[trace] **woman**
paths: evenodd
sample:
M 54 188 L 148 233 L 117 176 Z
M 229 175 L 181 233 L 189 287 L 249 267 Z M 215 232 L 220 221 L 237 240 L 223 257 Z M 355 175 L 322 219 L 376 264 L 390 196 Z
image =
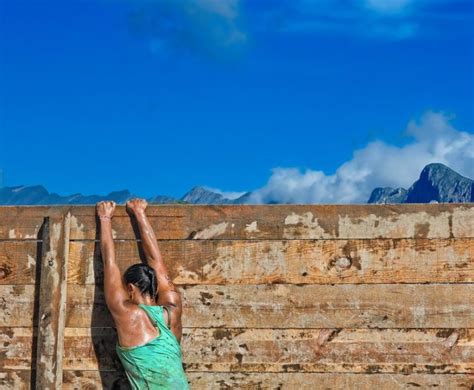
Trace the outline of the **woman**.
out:
M 100 245 L 104 268 L 104 285 L 105 299 L 116 325 L 118 336 L 116 350 L 133 389 L 190 389 L 182 365 L 182 358 L 180 344 L 182 333 L 181 317 L 182 311 L 181 296 L 171 281 L 164 263 L 152 228 L 145 214 L 147 203 L 144 199 L 132 199 L 126 203 L 126 208 L 137 221 L 147 264 L 138 263 L 125 270 L 123 281 L 115 259 L 114 244 L 112 234 L 112 219 L 115 208 L 115 201 L 104 201 L 97 203 L 96 208 L 100 223 Z

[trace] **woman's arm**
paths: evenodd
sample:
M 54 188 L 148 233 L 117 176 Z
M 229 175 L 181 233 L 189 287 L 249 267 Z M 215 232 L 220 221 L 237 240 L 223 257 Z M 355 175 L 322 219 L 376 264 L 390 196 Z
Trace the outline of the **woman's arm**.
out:
M 115 208 L 115 202 L 111 201 L 102 201 L 96 204 L 97 213 L 100 221 L 100 242 L 101 254 L 104 270 L 104 290 L 106 303 L 110 311 L 114 315 L 120 314 L 125 310 L 124 303 L 129 297 L 123 285 L 120 270 L 116 263 L 114 243 L 112 233 L 112 219 Z
M 160 305 L 170 305 L 177 309 L 181 310 L 181 299 L 180 294 L 172 282 L 165 265 L 159 248 L 155 234 L 146 216 L 145 211 L 147 204 L 146 200 L 142 199 L 133 199 L 127 202 L 126 206 L 135 217 L 137 222 L 144 251 L 148 265 L 154 269 L 158 280 L 158 299 L 157 303 Z

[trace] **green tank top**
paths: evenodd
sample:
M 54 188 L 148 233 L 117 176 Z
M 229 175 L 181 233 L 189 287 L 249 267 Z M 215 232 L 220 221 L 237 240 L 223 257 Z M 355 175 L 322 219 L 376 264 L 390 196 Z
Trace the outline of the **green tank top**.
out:
M 159 329 L 160 335 L 143 345 L 131 347 L 121 347 L 117 340 L 116 351 L 121 361 L 132 388 L 141 390 L 146 389 L 163 389 L 184 390 L 190 388 L 182 365 L 182 357 L 180 345 L 177 339 L 170 329 L 166 326 L 163 316 L 163 306 L 152 306 L 141 304 L 137 305 L 144 310 L 158 329 Z

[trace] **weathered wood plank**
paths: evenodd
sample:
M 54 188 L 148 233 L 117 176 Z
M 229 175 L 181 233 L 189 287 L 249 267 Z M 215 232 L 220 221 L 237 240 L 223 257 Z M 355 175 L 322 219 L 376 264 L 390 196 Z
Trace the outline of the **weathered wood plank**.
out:
M 400 373 L 404 374 L 419 373 L 474 373 L 474 329 L 427 329 L 419 330 L 397 329 L 257 329 L 184 328 L 182 341 L 183 361 L 187 371 L 234 372 L 244 371 L 263 372 L 333 372 Z M 64 370 L 121 370 L 121 365 L 115 353 L 116 331 L 112 328 L 65 328 Z M 31 328 L 6 328 L 0 334 L 0 370 L 28 370 L 35 360 L 31 350 L 37 332 Z
M 253 327 L 313 327 L 317 328 L 338 327 L 379 327 L 383 328 L 424 327 L 474 327 L 474 310 L 472 304 L 474 284 L 404 285 L 336 285 L 332 286 L 267 284 L 269 285 L 227 286 L 183 286 L 179 287 L 183 294 L 184 305 L 183 322 L 184 326 L 198 327 L 202 326 Z M 69 285 L 66 319 L 67 327 L 111 326 L 113 323 L 105 303 L 101 286 L 87 286 Z M 0 327 L 17 326 L 33 326 L 34 286 L 30 285 L 8 286 L 0 284 Z
M 0 327 L 11 327 L 22 326 L 27 327 L 36 326 L 33 321 L 35 292 L 35 285 L 0 285 Z
M 159 239 L 208 238 L 231 239 L 306 239 L 338 238 L 347 239 L 372 238 L 427 238 L 474 237 L 474 204 L 406 204 L 402 205 L 261 205 L 257 206 L 245 205 L 200 206 L 202 205 L 149 206 L 147 211 Z M 96 239 L 95 206 L 0 206 L 0 239 L 36 239 L 44 217 L 59 211 L 64 214 L 70 209 L 72 212 L 71 239 Z M 115 238 L 134 239 L 135 237 L 125 206 L 118 206 L 114 223 Z
M 474 375 L 465 374 L 453 375 L 439 375 L 417 374 L 406 375 L 396 374 L 356 374 L 312 373 L 205 373 L 191 372 L 186 375 L 193 389 L 207 389 L 211 390 L 224 389 L 243 389 L 247 390 L 264 389 L 277 389 L 286 390 L 301 389 L 306 390 L 323 389 L 327 390 L 338 389 L 363 390 L 386 389 L 394 390 L 412 388 L 437 388 L 445 390 L 470 390 L 474 380 Z
M 32 378 L 32 371 L 28 370 L 0 370 L 0 388 L 6 390 L 28 390 L 32 388 L 31 384 Z
M 0 241 L 0 284 L 35 284 L 36 265 L 37 259 L 41 252 L 41 242 L 29 241 Z
M 169 273 L 175 284 L 217 284 L 298 283 L 316 283 L 320 284 L 341 283 L 414 283 L 437 282 L 474 282 L 474 239 L 401 239 L 347 240 L 271 240 L 267 241 L 249 240 L 165 240 L 159 242 Z M 73 241 L 70 245 L 68 276 L 68 283 L 83 284 L 103 284 L 103 270 L 98 242 L 84 241 Z M 141 261 L 138 243 L 131 241 L 117 241 L 116 246 L 116 258 L 122 273 L 131 265 Z
M 0 206 L 0 240 L 6 240 L 10 239 L 17 240 L 35 240 L 39 238 L 38 235 L 45 218 L 49 215 L 66 214 L 70 206 Z
M 241 389 L 290 389 L 299 388 L 312 390 L 316 384 L 318 388 L 337 389 L 372 390 L 376 388 L 401 389 L 412 388 L 439 388 L 445 390 L 457 390 L 461 389 L 470 390 L 474 381 L 474 375 L 468 374 L 374 374 L 308 373 L 266 373 L 234 372 L 230 373 L 220 372 L 188 372 L 187 377 L 192 389 L 220 389 L 224 388 Z M 63 370 L 63 390 L 84 389 L 130 389 L 127 380 L 122 372 L 114 371 Z M 0 387 L 4 389 L 27 390 L 31 388 L 29 384 L 30 371 L 24 370 L 8 370 L 0 372 Z
M 474 373 L 474 330 L 462 329 L 451 330 L 447 329 L 408 330 L 349 329 L 222 329 L 184 328 L 181 346 L 183 353 L 183 362 L 187 371 L 211 371 L 216 372 L 241 371 L 264 372 L 358 372 L 373 373 L 377 372 L 392 373 Z M 65 328 L 65 350 L 63 362 L 65 369 L 88 370 L 110 370 L 121 368 L 115 354 L 116 335 L 114 328 Z M 99 359 L 95 352 L 100 349 Z
M 0 328 L 0 370 L 10 369 L 11 370 L 30 370 L 32 367 L 35 368 L 36 356 L 34 356 L 34 346 L 37 341 L 37 328 L 11 327 L 6 328 Z
M 474 284 L 402 285 L 300 285 L 268 284 L 266 285 L 182 286 L 183 304 L 183 326 L 194 327 L 234 327 L 259 328 L 282 327 L 308 328 L 349 327 L 412 328 L 474 328 L 474 307 L 471 300 L 474 295 Z M 100 286 L 88 286 L 69 285 L 67 322 L 67 327 L 111 326 L 113 324 L 105 304 L 103 293 Z
M 149 206 L 147 212 L 158 239 L 269 239 L 329 239 L 410 238 L 451 238 L 474 237 L 474 204 L 408 204 L 404 205 L 261 205 L 257 206 L 241 205 L 202 206 L 196 205 L 161 206 Z M 72 221 L 71 239 L 96 239 L 96 228 L 95 211 L 93 207 L 76 206 L 71 208 L 73 216 Z M 130 219 L 123 206 L 118 206 L 113 225 L 115 239 L 132 239 L 136 237 Z
M 47 217 L 42 242 L 41 274 L 39 289 L 38 330 L 36 370 L 36 388 L 43 389 L 60 389 L 62 384 L 62 363 L 66 306 L 67 270 L 67 260 L 69 252 L 70 213 L 66 215 L 56 215 Z M 34 313 L 24 313 L 30 316 Z
M 462 389 L 469 390 L 474 382 L 474 375 L 464 374 L 441 375 L 437 374 L 357 374 L 323 373 L 258 373 L 242 372 L 224 373 L 202 372 L 188 372 L 187 377 L 192 389 L 214 390 L 229 389 L 243 389 L 248 390 L 277 389 L 286 390 L 299 389 L 312 390 L 316 388 L 321 389 L 340 389 L 363 390 L 386 389 L 394 390 L 410 388 L 437 388 L 445 390 L 458 390 Z M 81 388 L 94 389 L 129 389 L 127 379 L 122 373 L 113 371 L 76 371 L 64 370 L 63 390 L 69 390 Z

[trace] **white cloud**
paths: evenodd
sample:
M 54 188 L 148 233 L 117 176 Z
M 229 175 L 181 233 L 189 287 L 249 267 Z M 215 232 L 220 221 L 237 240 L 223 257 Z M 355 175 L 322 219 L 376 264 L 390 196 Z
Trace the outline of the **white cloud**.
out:
M 142 3 L 138 2 L 133 3 L 136 9 L 130 17 L 130 30 L 135 34 L 140 35 L 148 40 L 151 51 L 157 54 L 167 54 L 177 50 L 200 55 L 204 54 L 220 58 L 238 53 L 245 44 L 247 37 L 246 33 L 240 26 L 240 5 L 239 0 L 188 0 L 184 1 L 168 0 L 150 0 Z
M 374 187 L 408 187 L 418 178 L 423 167 L 430 163 L 437 162 L 445 164 L 464 176 L 474 178 L 474 135 L 454 128 L 450 123 L 451 118 L 444 114 L 430 111 L 423 115 L 419 122 L 410 121 L 405 132 L 412 138 L 412 142 L 402 147 L 387 144 L 381 141 L 370 142 L 365 148 L 355 151 L 351 160 L 344 163 L 331 175 L 327 175 L 323 171 L 307 170 L 303 172 L 296 168 L 275 168 L 270 178 L 265 186 L 253 192 L 250 203 L 264 203 L 273 201 L 280 203 L 366 203 Z

